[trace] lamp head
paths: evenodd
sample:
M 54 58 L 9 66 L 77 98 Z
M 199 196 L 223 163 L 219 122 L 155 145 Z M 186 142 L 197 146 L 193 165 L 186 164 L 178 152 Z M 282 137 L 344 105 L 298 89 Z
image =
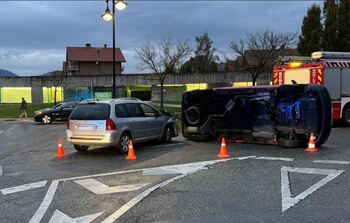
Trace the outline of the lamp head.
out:
M 116 4 L 115 5 L 116 9 L 120 11 L 125 9 L 127 6 L 127 2 L 126 4 L 125 0 L 117 0 Z
M 105 11 L 101 17 L 106 21 L 111 21 L 113 18 L 113 16 L 108 7 L 108 5 Z

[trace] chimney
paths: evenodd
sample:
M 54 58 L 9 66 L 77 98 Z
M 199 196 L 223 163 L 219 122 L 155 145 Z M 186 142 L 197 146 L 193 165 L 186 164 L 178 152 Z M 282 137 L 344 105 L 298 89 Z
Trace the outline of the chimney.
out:
M 86 43 L 85 46 L 87 47 L 91 47 L 91 44 L 90 43 Z
M 104 48 L 107 48 L 107 44 L 104 44 Z

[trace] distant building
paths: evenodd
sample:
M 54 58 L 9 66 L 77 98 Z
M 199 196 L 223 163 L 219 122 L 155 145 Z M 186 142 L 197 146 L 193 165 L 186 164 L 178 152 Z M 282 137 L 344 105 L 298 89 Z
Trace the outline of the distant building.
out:
M 109 75 L 113 74 L 113 48 L 107 48 L 106 43 L 103 48 L 92 47 L 91 44 L 86 44 L 86 47 L 67 47 L 66 52 L 66 60 L 63 64 L 63 72 L 67 75 L 71 76 L 78 75 Z M 116 74 L 121 74 L 123 70 L 122 63 L 126 61 L 122 53 L 120 48 L 115 48 L 116 68 Z
M 258 66 L 262 59 L 260 58 L 264 58 L 267 53 L 267 50 L 245 50 L 244 52 L 244 56 L 243 58 L 239 56 L 236 60 L 236 64 L 235 69 L 239 69 L 248 65 L 249 66 L 251 67 Z M 268 62 L 264 68 L 267 70 L 271 70 L 271 73 L 273 67 L 280 57 L 287 56 L 297 56 L 299 55 L 297 51 L 297 49 L 278 49 L 272 54 L 274 58 L 269 58 Z
M 218 68 L 218 72 L 233 72 L 237 71 L 237 60 L 227 60 L 226 62 L 222 62 L 217 64 Z
M 245 66 L 249 65 L 251 67 L 258 66 L 260 61 L 259 57 L 260 58 L 263 57 L 267 53 L 266 50 L 245 50 L 244 53 L 244 57 L 240 56 L 239 56 L 234 60 L 227 60 L 227 62 L 218 64 L 218 71 L 221 72 L 225 71 L 232 72 L 238 72 L 243 71 Z M 267 70 L 271 70 L 272 73 L 272 69 L 274 65 L 276 61 L 278 61 L 279 57 L 288 56 L 299 56 L 297 49 L 278 49 L 274 55 L 275 58 L 272 58 L 265 68 Z

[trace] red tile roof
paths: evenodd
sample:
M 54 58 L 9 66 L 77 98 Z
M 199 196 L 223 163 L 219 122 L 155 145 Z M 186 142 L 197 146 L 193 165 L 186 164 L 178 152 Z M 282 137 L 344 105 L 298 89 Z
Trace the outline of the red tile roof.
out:
M 97 62 L 95 61 L 104 62 L 112 62 L 113 60 L 113 49 L 111 48 L 107 48 L 101 47 L 103 48 L 87 47 L 67 47 L 66 54 L 66 61 L 92 61 Z M 116 48 L 115 50 L 116 60 L 118 62 L 126 62 L 126 61 L 123 54 L 122 53 L 120 48 Z

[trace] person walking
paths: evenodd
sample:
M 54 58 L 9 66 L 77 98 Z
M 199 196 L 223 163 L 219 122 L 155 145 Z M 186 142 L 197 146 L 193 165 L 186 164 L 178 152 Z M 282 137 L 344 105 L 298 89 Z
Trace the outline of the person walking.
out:
M 21 111 L 21 115 L 18 117 L 23 118 L 23 116 L 26 120 L 27 116 L 27 112 L 26 111 L 27 107 L 27 103 L 23 97 L 22 100 L 20 107 Z

